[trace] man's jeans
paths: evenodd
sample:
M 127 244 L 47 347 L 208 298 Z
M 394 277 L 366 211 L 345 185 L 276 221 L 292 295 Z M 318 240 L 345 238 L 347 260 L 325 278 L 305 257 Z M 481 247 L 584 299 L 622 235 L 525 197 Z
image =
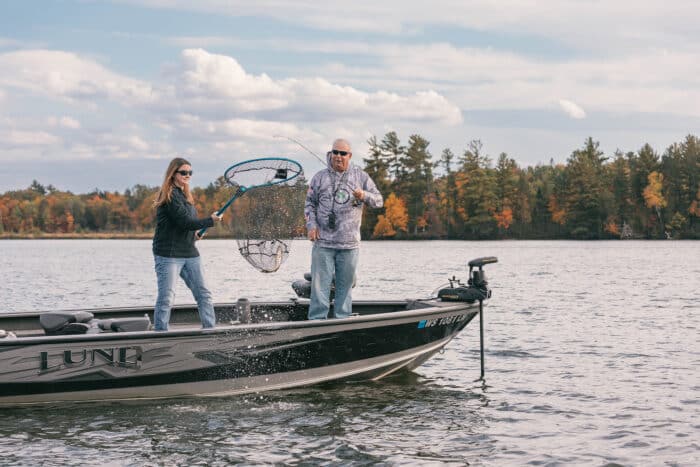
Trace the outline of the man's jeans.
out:
M 359 256 L 359 249 L 337 249 L 320 247 L 315 242 L 312 249 L 311 280 L 311 296 L 308 319 L 327 319 L 329 312 L 331 284 L 335 275 L 334 318 L 344 318 L 350 316 L 352 309 L 352 287 Z
M 158 294 L 155 306 L 154 318 L 156 331 L 167 331 L 172 307 L 174 303 L 175 293 L 175 287 L 178 276 L 182 277 L 188 287 L 192 292 L 197 303 L 200 319 L 204 328 L 214 327 L 216 319 L 212 301 L 212 295 L 205 285 L 201 267 L 200 257 L 182 258 L 163 257 L 154 255 L 157 278 Z

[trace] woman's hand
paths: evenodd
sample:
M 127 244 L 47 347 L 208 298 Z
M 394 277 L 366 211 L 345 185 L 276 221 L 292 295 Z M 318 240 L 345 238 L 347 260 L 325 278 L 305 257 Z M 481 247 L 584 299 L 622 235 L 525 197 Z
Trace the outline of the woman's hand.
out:
M 212 213 L 210 217 L 211 217 L 214 222 L 221 222 L 223 218 L 223 214 L 219 215 L 217 212 L 213 212 L 215 213 Z

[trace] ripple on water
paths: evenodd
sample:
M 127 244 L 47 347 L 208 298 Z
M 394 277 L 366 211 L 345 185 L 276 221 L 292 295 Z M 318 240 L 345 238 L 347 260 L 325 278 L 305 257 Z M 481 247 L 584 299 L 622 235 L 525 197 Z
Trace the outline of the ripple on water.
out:
M 249 396 L 115 404 L 60 405 L 52 407 L 4 410 L 0 431 L 0 455 L 5 465 L 229 465 L 233 464 L 538 465 L 695 465 L 700 456 L 697 366 L 700 362 L 697 332 L 700 327 L 700 293 L 697 284 L 700 242 L 365 242 L 362 247 L 355 299 L 399 299 L 427 295 L 453 275 L 464 278 L 468 258 L 497 255 L 500 262 L 486 268 L 494 296 L 485 310 L 487 384 L 473 381 L 479 376 L 479 341 L 476 321 L 415 374 L 377 383 L 331 385 Z M 0 282 L 4 311 L 152 304 L 156 295 L 150 241 L 4 241 L 0 243 L 0 271 L 13 271 Z M 310 242 L 294 242 L 291 256 L 277 273 L 263 276 L 254 273 L 236 253 L 235 241 L 206 241 L 200 244 L 207 280 L 218 301 L 231 303 L 242 296 L 261 300 L 287 298 L 293 293 L 289 285 L 309 268 Z M 183 285 L 176 292 L 177 303 L 192 303 L 192 297 Z

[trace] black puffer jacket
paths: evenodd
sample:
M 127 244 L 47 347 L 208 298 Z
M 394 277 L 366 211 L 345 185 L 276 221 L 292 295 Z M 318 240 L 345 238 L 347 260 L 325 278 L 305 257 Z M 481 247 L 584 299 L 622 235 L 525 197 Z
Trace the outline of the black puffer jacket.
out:
M 199 252 L 195 246 L 195 231 L 205 227 L 211 227 L 215 224 L 211 217 L 199 219 L 195 207 L 187 202 L 184 194 L 180 188 L 173 187 L 171 201 L 162 205 L 157 208 L 155 233 L 153 239 L 153 254 L 158 256 L 187 258 L 199 256 Z

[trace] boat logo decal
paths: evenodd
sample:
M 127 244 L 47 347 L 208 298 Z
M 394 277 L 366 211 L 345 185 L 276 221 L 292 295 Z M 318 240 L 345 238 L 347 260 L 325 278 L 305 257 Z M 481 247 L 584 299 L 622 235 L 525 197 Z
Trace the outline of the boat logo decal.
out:
M 59 352 L 52 352 L 42 351 L 39 356 L 40 368 L 40 372 L 46 372 L 55 371 L 68 368 L 85 367 L 90 367 L 104 365 L 132 369 L 136 369 L 141 368 L 143 357 L 143 352 L 141 346 L 129 346 L 125 347 L 63 350 Z
M 429 327 L 445 325 L 453 324 L 459 322 L 466 320 L 468 314 L 458 314 L 429 320 L 421 320 L 418 324 L 418 329 L 423 329 Z

